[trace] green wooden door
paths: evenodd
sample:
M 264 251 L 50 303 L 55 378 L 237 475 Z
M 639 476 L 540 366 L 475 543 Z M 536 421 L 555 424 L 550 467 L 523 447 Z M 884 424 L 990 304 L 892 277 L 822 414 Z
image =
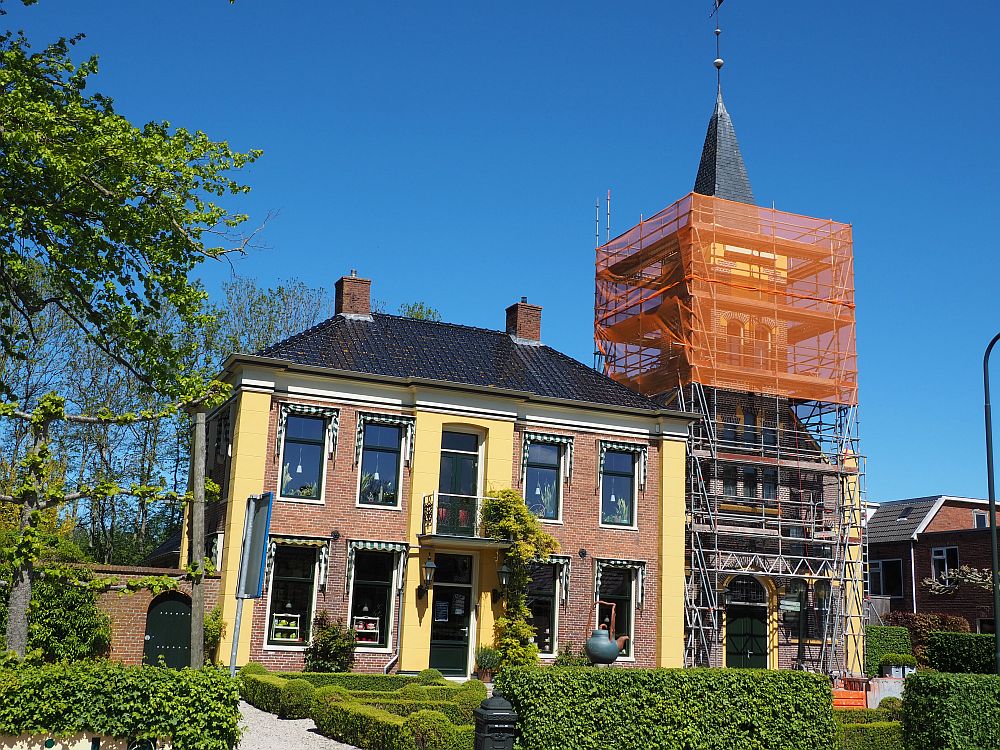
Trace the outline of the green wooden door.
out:
M 430 650 L 430 667 L 440 670 L 443 674 L 451 676 L 465 676 L 468 670 L 470 631 L 471 587 L 435 584 L 433 591 L 432 616 Z
M 732 606 L 727 609 L 726 646 L 726 666 L 733 668 L 743 668 L 766 669 L 768 664 L 767 609 L 763 607 L 748 607 Z
M 190 667 L 191 619 L 191 603 L 187 598 L 179 594 L 171 593 L 159 597 L 152 602 L 147 613 L 143 664 L 159 665 L 161 661 L 168 667 L 173 668 Z

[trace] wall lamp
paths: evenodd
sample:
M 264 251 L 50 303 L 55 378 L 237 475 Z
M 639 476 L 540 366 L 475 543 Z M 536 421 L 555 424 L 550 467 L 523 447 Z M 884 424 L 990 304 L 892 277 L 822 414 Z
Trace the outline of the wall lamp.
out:
M 504 562 L 497 571 L 499 584 L 499 588 L 492 590 L 493 601 L 496 602 L 505 598 L 510 581 L 512 571 Z
M 436 569 L 436 565 L 432 559 L 428 557 L 421 571 L 422 583 L 417 588 L 416 593 L 418 599 L 424 599 L 429 591 L 433 586 Z

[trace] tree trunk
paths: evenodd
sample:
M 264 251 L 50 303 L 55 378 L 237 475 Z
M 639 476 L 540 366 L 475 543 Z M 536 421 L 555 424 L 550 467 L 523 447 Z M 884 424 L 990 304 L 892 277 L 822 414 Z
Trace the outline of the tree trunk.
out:
M 34 571 L 33 561 L 29 559 L 13 571 L 11 578 L 11 587 L 8 603 L 8 619 L 6 633 L 6 645 L 8 650 L 15 652 L 19 659 L 23 659 L 27 652 L 28 638 L 28 610 L 30 604 Z M 22 508 L 20 528 L 23 533 L 30 520 L 31 510 L 27 505 Z
M 205 554 L 205 473 L 206 419 L 204 411 L 198 411 L 195 415 L 194 444 L 191 456 L 192 466 L 192 499 L 190 519 L 191 539 L 191 559 L 196 571 L 192 585 L 191 656 L 191 668 L 201 668 L 204 663 L 204 626 L 205 606 L 204 601 L 203 566 Z

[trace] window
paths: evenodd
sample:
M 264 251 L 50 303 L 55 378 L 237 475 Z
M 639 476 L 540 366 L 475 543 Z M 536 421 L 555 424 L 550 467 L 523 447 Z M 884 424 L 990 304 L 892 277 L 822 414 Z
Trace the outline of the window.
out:
M 759 442 L 759 437 L 756 412 L 749 410 L 744 410 L 743 442 L 746 447 L 756 447 Z
M 737 431 L 738 421 L 730 417 L 723 418 L 721 440 L 727 443 L 735 443 L 737 440 Z
M 733 466 L 726 466 L 722 468 L 723 493 L 726 498 L 734 498 L 737 494 L 737 469 Z
M 399 489 L 402 430 L 399 426 L 371 422 L 364 425 L 364 433 L 362 455 L 359 500 L 360 504 L 394 507 L 398 507 L 400 496 Z
M 870 580 L 872 596 L 886 596 L 894 598 L 902 598 L 903 594 L 902 565 L 902 560 L 875 560 L 870 562 Z
M 477 516 L 478 503 L 476 499 L 478 489 L 479 436 L 469 433 L 443 432 L 439 481 L 438 514 L 435 527 L 437 533 L 461 536 L 475 536 L 479 528 Z
M 951 573 L 957 571 L 959 567 L 959 554 L 958 547 L 943 547 L 932 549 L 932 577 L 943 582 L 945 585 L 949 585 Z
M 313 614 L 312 610 L 315 590 L 317 553 L 314 547 L 278 546 L 275 551 L 269 597 L 270 619 L 267 636 L 267 645 L 290 646 L 303 646 L 308 644 Z
M 633 453 L 624 451 L 606 450 L 604 458 L 604 464 L 601 479 L 602 505 L 601 510 L 601 522 L 608 525 L 629 526 L 634 525 L 635 466 L 635 457 Z
M 763 441 L 763 445 L 766 447 L 776 447 L 778 443 L 778 430 L 775 423 L 765 421 L 762 429 Z
M 771 369 L 771 364 L 772 332 L 768 326 L 761 324 L 757 324 L 754 329 L 754 365 L 761 369 Z
M 984 529 L 989 527 L 989 516 L 987 512 L 983 511 L 974 511 L 973 514 L 974 524 L 973 528 L 978 529 Z
M 814 602 L 812 612 L 813 616 L 810 631 L 810 637 L 821 639 L 828 633 L 828 618 L 830 610 L 831 592 L 831 585 L 829 581 L 819 580 L 814 584 Z
M 744 334 L 742 324 L 736 320 L 729 320 L 726 326 L 726 348 L 728 363 L 735 366 L 742 366 L 743 362 L 743 338 Z
M 762 471 L 762 482 L 763 498 L 767 501 L 771 501 L 768 505 L 773 505 L 777 498 L 778 477 L 778 473 L 776 469 L 767 468 Z
M 557 566 L 552 564 L 534 564 L 530 571 L 531 580 L 527 590 L 527 605 L 531 612 L 531 623 L 535 630 L 535 642 L 541 654 L 554 654 L 556 650 L 557 618 Z
M 324 461 L 323 455 L 325 442 L 325 420 L 321 418 L 291 415 L 287 417 L 284 435 L 281 488 L 280 493 L 282 497 L 299 499 L 320 500 L 322 491 L 322 472 Z
M 351 627 L 356 631 L 358 648 L 387 648 L 392 624 L 393 602 L 393 584 L 395 568 L 395 555 L 387 552 L 357 551 L 354 562 L 354 572 L 351 596 Z
M 995 627 L 995 620 L 992 618 L 981 618 L 977 620 L 977 632 L 981 634 L 993 634 L 996 632 Z
M 598 599 L 609 604 L 598 604 L 598 622 L 601 629 L 612 627 L 612 602 L 615 606 L 613 629 L 615 638 L 629 636 L 621 650 L 621 655 L 628 657 L 632 655 L 632 624 L 634 604 L 634 578 L 632 569 L 603 567 Z
M 751 466 L 746 466 L 742 468 L 743 491 L 743 497 L 748 498 L 756 498 L 758 494 L 757 491 L 757 475 L 756 468 Z
M 561 462 L 561 446 L 556 444 L 540 443 L 529 443 L 526 467 L 525 492 L 526 502 L 530 510 L 541 519 L 550 520 L 559 520 L 561 511 L 560 504 L 561 484 L 560 480 Z

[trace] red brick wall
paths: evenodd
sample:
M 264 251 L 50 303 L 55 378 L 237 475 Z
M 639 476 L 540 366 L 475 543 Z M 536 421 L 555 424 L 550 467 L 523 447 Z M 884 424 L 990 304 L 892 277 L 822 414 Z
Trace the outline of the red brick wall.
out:
M 934 595 L 920 582 L 931 575 L 932 549 L 936 547 L 958 546 L 959 550 L 959 564 L 982 569 L 991 567 L 990 535 L 988 529 L 974 530 L 960 530 L 921 534 L 914 547 L 917 585 L 917 611 L 942 613 L 962 616 L 969 620 L 972 631 L 976 630 L 978 618 L 993 619 L 992 591 L 963 584 L 952 594 Z
M 948 500 L 937 512 L 924 533 L 943 531 L 974 529 L 974 511 L 988 511 L 988 506 L 983 504 L 969 503 L 963 503 L 959 501 Z
M 910 542 L 900 542 L 873 544 L 869 544 L 868 561 L 879 560 L 891 560 L 898 559 L 902 561 L 902 577 L 903 599 L 896 598 L 890 599 L 890 607 L 892 611 L 913 611 L 913 584 L 910 560 Z M 921 578 L 918 566 L 918 585 Z
M 155 597 L 150 591 L 143 589 L 133 593 L 113 591 L 105 592 L 98 597 L 98 606 L 111 618 L 112 639 L 110 659 L 134 666 L 142 663 L 147 610 Z M 185 574 L 183 570 L 118 566 L 94 566 L 94 575 L 118 578 L 122 582 L 152 575 L 178 576 Z M 205 598 L 206 614 L 214 608 L 218 600 L 219 588 L 219 577 L 205 578 Z M 191 593 L 191 581 L 181 581 L 178 590 L 189 597 Z

